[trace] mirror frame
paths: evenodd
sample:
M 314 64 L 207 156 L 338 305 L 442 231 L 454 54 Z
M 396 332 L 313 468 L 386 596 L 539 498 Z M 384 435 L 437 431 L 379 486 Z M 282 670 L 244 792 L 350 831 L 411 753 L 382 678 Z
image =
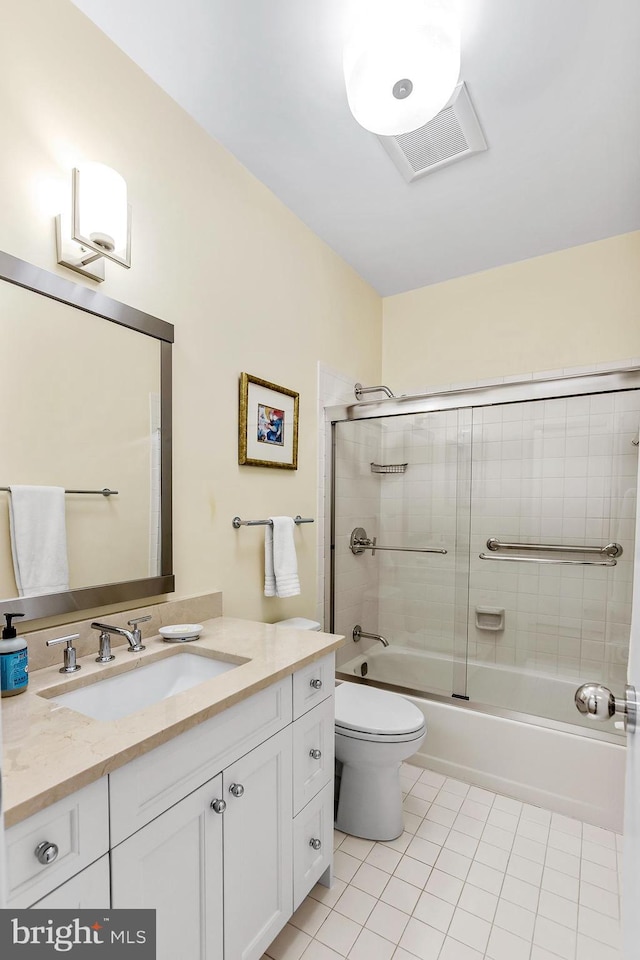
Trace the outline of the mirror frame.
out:
M 172 568 L 172 347 L 174 340 L 173 325 L 106 296 L 98 292 L 0 251 L 0 279 L 140 333 L 160 341 L 161 470 L 161 541 L 160 574 L 155 577 L 90 586 L 53 594 L 0 600 L 0 614 L 13 611 L 24 613 L 27 620 L 86 610 L 108 604 L 149 598 L 175 591 L 175 579 Z

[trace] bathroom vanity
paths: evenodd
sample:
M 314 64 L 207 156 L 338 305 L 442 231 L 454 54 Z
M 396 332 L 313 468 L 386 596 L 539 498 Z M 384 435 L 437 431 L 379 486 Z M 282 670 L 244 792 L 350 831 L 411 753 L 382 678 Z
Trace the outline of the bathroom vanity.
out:
M 7 793 L 9 906 L 157 908 L 158 958 L 201 957 L 210 960 L 257 960 L 318 880 L 330 881 L 332 849 L 334 740 L 334 650 L 343 642 L 339 637 L 223 618 L 207 622 L 200 639 L 189 645 L 189 652 L 232 659 L 236 668 L 118 721 L 99 721 L 59 706 L 51 698 L 74 684 L 51 667 L 35 673 L 29 691 L 7 710 Z M 118 657 L 126 672 L 151 659 L 179 655 L 181 647 L 150 640 L 142 655 Z M 60 763 L 57 784 L 51 783 L 56 766 L 43 759 L 65 725 L 67 763 Z M 97 665 L 83 662 L 83 686 L 95 679 Z M 20 738 L 18 725 L 26 720 L 31 733 Z

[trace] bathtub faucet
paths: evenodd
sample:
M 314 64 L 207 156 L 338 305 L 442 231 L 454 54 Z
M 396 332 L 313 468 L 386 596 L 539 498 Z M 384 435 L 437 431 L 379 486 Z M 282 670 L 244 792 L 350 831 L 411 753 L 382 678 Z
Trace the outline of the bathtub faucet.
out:
M 358 642 L 362 638 L 378 640 L 385 647 L 389 646 L 388 640 L 383 636 L 363 631 L 360 625 L 358 624 L 353 628 L 352 637 L 355 642 Z

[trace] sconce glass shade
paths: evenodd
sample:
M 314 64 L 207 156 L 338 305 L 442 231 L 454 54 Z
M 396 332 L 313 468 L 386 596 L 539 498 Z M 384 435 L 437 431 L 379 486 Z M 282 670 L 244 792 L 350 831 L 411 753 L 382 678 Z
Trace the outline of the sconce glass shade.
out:
M 111 168 L 101 163 L 86 162 L 74 169 L 73 178 L 73 239 L 108 258 L 130 268 L 130 208 L 127 201 L 127 187 L 124 178 Z
M 71 211 L 56 216 L 56 232 L 57 262 L 95 280 L 101 281 L 105 279 L 104 257 L 129 268 L 131 264 L 130 236 L 131 228 L 131 208 L 127 201 L 127 189 L 125 180 L 115 171 L 101 163 L 84 163 L 73 170 Z
M 449 100 L 459 79 L 460 67 L 460 29 L 454 0 L 365 0 L 344 47 L 343 63 L 348 103 L 354 117 L 365 129 L 382 136 L 397 136 L 417 129 L 433 119 Z

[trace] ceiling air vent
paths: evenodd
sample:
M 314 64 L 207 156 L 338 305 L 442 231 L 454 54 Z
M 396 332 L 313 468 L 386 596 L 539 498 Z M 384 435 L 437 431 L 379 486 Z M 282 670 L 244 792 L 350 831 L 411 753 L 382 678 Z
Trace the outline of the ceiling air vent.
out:
M 457 85 L 449 102 L 431 121 L 414 131 L 403 135 L 378 138 L 406 180 L 411 182 L 445 166 L 488 148 L 471 102 L 465 83 L 461 82 Z

